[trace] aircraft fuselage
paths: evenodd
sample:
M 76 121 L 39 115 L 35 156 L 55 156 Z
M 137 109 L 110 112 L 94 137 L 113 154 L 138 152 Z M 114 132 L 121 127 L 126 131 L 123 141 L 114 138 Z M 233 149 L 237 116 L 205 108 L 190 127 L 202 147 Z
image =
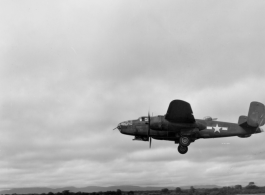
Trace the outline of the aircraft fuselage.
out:
M 181 135 L 185 135 L 195 138 L 193 139 L 205 138 L 209 138 L 228 137 L 233 136 L 248 137 L 254 133 L 259 133 L 263 131 L 259 128 L 251 127 L 242 127 L 235 123 L 224 122 L 220 121 L 209 121 L 200 119 L 196 119 L 196 122 L 192 124 L 178 123 L 171 122 L 166 120 L 163 116 L 157 116 L 155 117 L 150 117 L 151 121 L 150 130 L 150 137 L 156 139 L 173 141 L 178 140 Z M 143 137 L 147 136 L 148 130 L 148 117 L 140 117 L 139 119 L 126 121 L 119 124 L 118 128 L 122 134 L 134 136 Z
M 237 136 L 241 138 L 249 137 L 253 134 L 260 133 L 262 132 L 261 126 L 265 125 L 265 107 L 262 103 L 256 102 L 251 102 L 250 104 L 249 111 L 247 116 L 243 115 L 239 116 L 238 123 L 234 123 L 218 121 L 210 117 L 208 117 L 203 120 L 194 118 L 190 104 L 182 100 L 174 100 L 170 102 L 166 115 L 150 117 L 150 115 L 138 118 L 140 119 L 126 121 L 119 124 L 117 128 L 123 134 L 135 136 L 134 140 L 145 141 L 150 141 L 150 148 L 152 139 L 173 141 L 177 144 L 179 144 L 178 149 L 179 153 L 183 154 L 187 153 L 189 144 L 200 138 L 215 138 Z

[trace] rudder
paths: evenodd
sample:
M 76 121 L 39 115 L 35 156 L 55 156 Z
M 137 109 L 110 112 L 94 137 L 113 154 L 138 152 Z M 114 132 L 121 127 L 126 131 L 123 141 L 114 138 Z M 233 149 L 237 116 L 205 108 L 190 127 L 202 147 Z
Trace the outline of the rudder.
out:
M 247 118 L 249 117 L 243 115 L 239 117 L 238 121 L 238 125 L 242 126 L 243 125 L 247 122 Z
M 250 105 L 247 120 L 247 124 L 250 126 L 254 127 L 263 126 L 265 123 L 265 107 L 262 103 L 258 102 L 251 102 Z

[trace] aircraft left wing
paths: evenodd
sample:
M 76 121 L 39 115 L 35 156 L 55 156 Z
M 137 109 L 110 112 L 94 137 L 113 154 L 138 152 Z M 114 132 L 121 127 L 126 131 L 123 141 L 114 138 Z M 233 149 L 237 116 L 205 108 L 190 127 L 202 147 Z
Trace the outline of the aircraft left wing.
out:
M 166 119 L 173 122 L 184 123 L 194 123 L 195 121 L 191 107 L 189 103 L 182 100 L 174 100 L 170 102 L 167 112 L 165 116 L 165 120 Z

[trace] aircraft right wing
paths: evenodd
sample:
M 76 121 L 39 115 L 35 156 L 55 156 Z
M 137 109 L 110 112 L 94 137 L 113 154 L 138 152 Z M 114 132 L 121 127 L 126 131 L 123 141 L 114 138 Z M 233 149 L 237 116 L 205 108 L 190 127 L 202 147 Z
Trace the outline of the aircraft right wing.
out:
M 165 116 L 165 120 L 166 119 L 173 122 L 184 123 L 194 123 L 195 121 L 191 107 L 189 103 L 182 100 L 174 100 L 170 102 L 167 112 Z

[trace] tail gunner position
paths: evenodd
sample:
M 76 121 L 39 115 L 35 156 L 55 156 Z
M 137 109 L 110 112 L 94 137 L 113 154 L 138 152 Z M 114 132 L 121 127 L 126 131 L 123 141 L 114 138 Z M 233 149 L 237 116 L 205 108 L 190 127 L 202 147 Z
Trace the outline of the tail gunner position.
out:
M 133 140 L 144 141 L 149 141 L 151 146 L 151 139 L 174 141 L 177 144 L 179 144 L 178 149 L 179 153 L 183 154 L 187 153 L 189 144 L 200 138 L 212 138 L 236 136 L 243 138 L 249 137 L 253 134 L 264 132 L 260 127 L 265 124 L 265 108 L 263 104 L 258 102 L 251 102 L 249 109 L 248 116 L 240 116 L 237 123 L 222 122 L 207 116 L 203 120 L 194 118 L 190 104 L 181 100 L 173 100 L 169 105 L 166 115 L 162 116 L 154 116 L 150 117 L 150 115 L 138 118 L 137 120 L 131 120 L 120 123 L 116 128 L 123 134 L 127 135 L 136 136 Z

